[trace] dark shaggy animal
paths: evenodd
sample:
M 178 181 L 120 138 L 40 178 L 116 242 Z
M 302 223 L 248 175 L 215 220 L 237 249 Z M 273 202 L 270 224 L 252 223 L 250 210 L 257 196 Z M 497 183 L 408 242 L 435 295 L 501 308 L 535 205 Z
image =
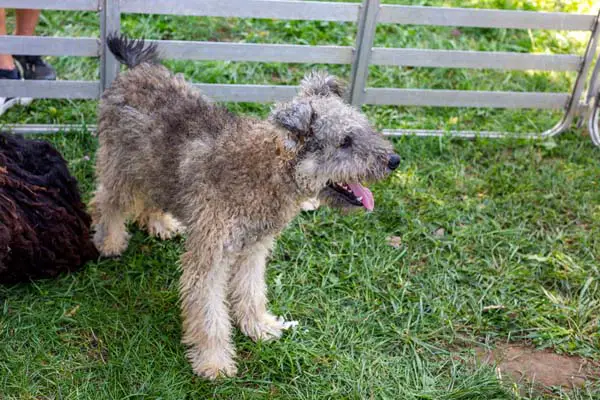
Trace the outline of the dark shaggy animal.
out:
M 73 271 L 81 267 L 86 261 L 96 258 L 98 254 L 91 240 L 89 230 L 91 219 L 82 203 L 75 178 L 70 175 L 64 158 L 47 142 L 32 140 L 10 134 L 0 133 L 0 283 L 12 283 L 34 279 L 53 277 L 63 272 Z

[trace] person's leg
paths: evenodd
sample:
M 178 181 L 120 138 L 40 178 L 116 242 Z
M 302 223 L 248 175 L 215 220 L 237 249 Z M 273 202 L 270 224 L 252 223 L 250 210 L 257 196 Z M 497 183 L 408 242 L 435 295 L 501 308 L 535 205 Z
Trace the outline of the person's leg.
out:
M 0 70 L 13 70 L 15 67 L 13 59 L 11 55 L 7 54 L 0 54 Z M 5 9 L 0 9 L 0 35 L 7 35 L 6 26 L 6 16 Z
M 16 24 L 15 35 L 33 36 L 39 19 L 40 14 L 40 10 L 28 9 L 20 9 L 16 11 Z
M 52 80 L 56 79 L 56 73 L 53 67 L 44 61 L 40 56 L 32 55 L 20 56 L 15 54 L 15 58 L 22 67 L 25 80 L 26 79 L 33 79 Z M 28 9 L 16 10 L 16 26 L 15 33 L 16 35 L 33 36 L 40 16 L 40 10 Z
M 12 55 L 8 54 L 0 54 L 0 80 L 16 80 L 20 79 L 20 75 L 15 65 Z M 20 103 L 22 99 L 11 97 L 2 97 L 0 94 L 0 115 L 4 114 L 8 109 L 15 105 Z M 5 9 L 0 9 L 0 35 L 7 35 L 6 26 L 6 14 Z

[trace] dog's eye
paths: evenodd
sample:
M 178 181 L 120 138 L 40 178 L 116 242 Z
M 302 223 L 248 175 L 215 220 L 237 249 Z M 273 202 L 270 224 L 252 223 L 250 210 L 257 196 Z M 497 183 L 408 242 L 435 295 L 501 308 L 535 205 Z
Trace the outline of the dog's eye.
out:
M 340 145 L 340 148 L 349 148 L 352 144 L 352 139 L 350 136 L 346 136 L 343 140 Z

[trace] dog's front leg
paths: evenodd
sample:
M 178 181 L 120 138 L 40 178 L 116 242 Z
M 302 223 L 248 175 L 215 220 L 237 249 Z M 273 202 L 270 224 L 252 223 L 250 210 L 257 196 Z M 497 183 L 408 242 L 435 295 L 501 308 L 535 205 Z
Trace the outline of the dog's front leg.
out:
M 233 358 L 235 353 L 231 338 L 231 326 L 226 299 L 231 260 L 232 256 L 223 247 L 226 232 L 218 230 L 213 226 L 197 229 L 192 229 L 186 243 L 187 251 L 182 257 L 182 265 L 183 271 L 180 284 L 181 290 L 183 322 L 183 342 L 190 347 L 186 353 L 196 374 L 209 379 L 214 379 L 220 375 L 233 376 L 236 372 L 236 366 Z
M 236 261 L 233 266 L 230 283 L 230 290 L 229 295 L 234 316 L 239 327 L 243 333 L 256 341 L 279 338 L 283 331 L 297 324 L 295 321 L 286 321 L 281 317 L 276 317 L 267 310 L 267 290 L 265 279 L 266 260 L 273 244 L 273 237 L 266 237 L 245 250 Z

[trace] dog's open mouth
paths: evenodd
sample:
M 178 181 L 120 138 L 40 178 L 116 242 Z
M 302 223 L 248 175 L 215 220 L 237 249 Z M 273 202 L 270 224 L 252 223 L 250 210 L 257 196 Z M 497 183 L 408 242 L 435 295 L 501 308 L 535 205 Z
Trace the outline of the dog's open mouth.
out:
M 371 212 L 374 208 L 374 199 L 372 193 L 369 189 L 358 183 L 351 184 L 339 183 L 330 183 L 327 185 L 341 195 L 349 204 L 356 206 L 362 206 Z

